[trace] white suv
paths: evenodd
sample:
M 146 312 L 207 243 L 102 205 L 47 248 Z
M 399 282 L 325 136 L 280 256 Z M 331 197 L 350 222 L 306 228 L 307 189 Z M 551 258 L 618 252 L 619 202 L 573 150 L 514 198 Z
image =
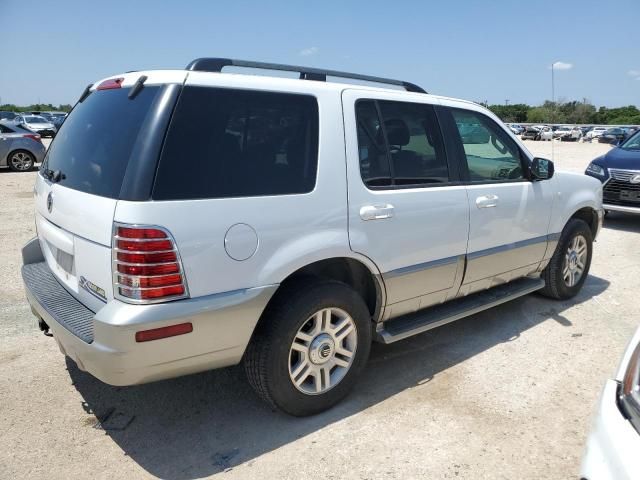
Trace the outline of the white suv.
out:
M 474 103 L 431 95 L 407 82 L 323 70 L 225 59 L 197 59 L 184 70 L 133 72 L 111 77 L 87 88 L 51 145 L 35 185 L 37 237 L 23 248 L 23 276 L 29 301 L 42 329 L 51 329 L 62 351 L 82 369 L 112 385 L 132 385 L 244 362 L 250 383 L 267 402 L 293 415 L 307 415 L 326 409 L 346 395 L 366 363 L 372 340 L 390 344 L 536 290 L 560 300 L 576 295 L 588 274 L 594 240 L 602 221 L 601 183 L 581 174 L 555 173 L 551 161 L 532 157 L 520 141 L 489 111 Z M 297 71 L 301 79 L 220 73 L 227 65 Z M 396 88 L 326 82 L 327 75 L 376 82 Z

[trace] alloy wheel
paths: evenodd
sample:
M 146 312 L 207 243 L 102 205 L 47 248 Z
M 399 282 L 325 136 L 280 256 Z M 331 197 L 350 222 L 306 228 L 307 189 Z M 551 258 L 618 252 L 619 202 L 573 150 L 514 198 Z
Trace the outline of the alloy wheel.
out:
M 576 235 L 569 244 L 564 259 L 562 273 L 565 284 L 569 287 L 575 286 L 580 280 L 584 272 L 586 263 L 588 250 L 587 247 L 587 241 L 583 235 Z
M 322 394 L 336 386 L 345 376 L 351 367 L 355 355 L 357 344 L 357 332 L 356 325 L 352 317 L 342 309 L 331 307 L 320 310 L 307 319 L 297 332 L 290 348 L 289 357 L 289 372 L 290 378 L 296 388 L 303 393 L 310 395 Z

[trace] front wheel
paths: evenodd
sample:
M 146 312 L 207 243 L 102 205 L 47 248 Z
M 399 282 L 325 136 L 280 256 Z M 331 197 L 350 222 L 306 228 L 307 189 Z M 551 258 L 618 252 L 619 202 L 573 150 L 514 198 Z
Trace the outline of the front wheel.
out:
M 372 328 L 369 311 L 359 294 L 348 286 L 338 282 L 312 281 L 303 288 L 290 288 L 279 293 L 265 313 L 245 354 L 244 364 L 249 381 L 258 394 L 274 407 L 294 416 L 304 416 L 318 413 L 333 406 L 349 393 L 363 368 L 369 355 L 372 333 Z
M 546 284 L 540 293 L 551 298 L 564 300 L 574 297 L 581 289 L 589 272 L 592 255 L 593 239 L 591 228 L 582 220 L 572 218 L 564 228 L 555 251 L 549 263 L 542 274 Z

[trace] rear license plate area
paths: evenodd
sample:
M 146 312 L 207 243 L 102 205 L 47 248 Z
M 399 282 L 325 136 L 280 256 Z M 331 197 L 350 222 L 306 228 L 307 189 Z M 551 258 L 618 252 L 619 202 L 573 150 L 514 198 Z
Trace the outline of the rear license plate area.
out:
M 74 257 L 66 252 L 60 249 L 56 249 L 55 257 L 57 263 L 61 269 L 70 274 L 73 272 L 73 265 Z

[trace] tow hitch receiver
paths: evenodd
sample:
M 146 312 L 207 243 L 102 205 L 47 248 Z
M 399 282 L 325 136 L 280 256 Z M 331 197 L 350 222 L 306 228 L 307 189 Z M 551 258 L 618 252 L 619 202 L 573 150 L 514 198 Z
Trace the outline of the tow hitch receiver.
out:
M 50 329 L 46 322 L 41 318 L 39 318 L 38 321 L 38 326 L 40 329 L 44 334 L 45 335 L 51 337 L 52 335 L 49 330 L 51 330 Z

